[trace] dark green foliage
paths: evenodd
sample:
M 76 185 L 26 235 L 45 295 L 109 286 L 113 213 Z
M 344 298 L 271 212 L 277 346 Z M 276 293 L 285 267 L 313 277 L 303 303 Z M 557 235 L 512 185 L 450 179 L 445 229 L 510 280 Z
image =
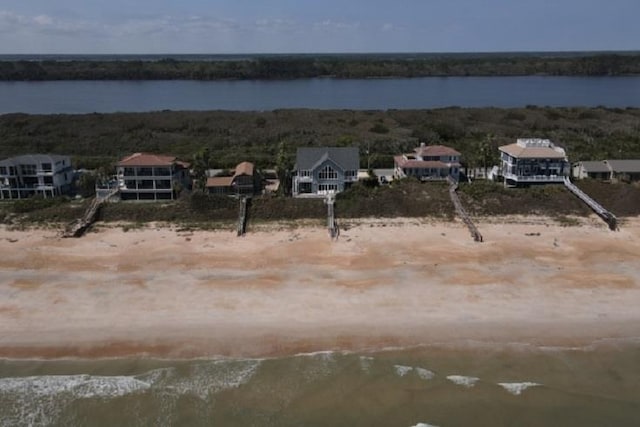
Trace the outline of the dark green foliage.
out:
M 640 73 L 640 54 L 586 54 L 559 55 L 483 54 L 445 54 L 438 56 L 411 55 L 410 57 L 382 55 L 328 55 L 315 57 L 303 56 L 284 56 L 273 58 L 255 58 L 243 60 L 197 61 L 184 61 L 171 59 L 154 61 L 0 61 L 0 80 L 175 80 L 258 79 L 286 79 L 324 77 L 349 78 L 389 77 L 459 76 L 573 75 L 590 76 L 628 75 Z
M 519 109 L 473 108 L 452 108 L 425 110 L 354 111 L 344 110 L 277 110 L 269 112 L 169 112 L 68 115 L 36 115 L 14 114 L 0 115 L 0 158 L 21 154 L 47 152 L 72 155 L 75 167 L 100 168 L 107 173 L 117 159 L 136 151 L 144 151 L 173 154 L 187 161 L 206 148 L 210 154 L 209 168 L 233 168 L 241 161 L 252 161 L 259 169 L 272 168 L 278 165 L 280 153 L 286 157 L 283 166 L 292 167 L 297 146 L 359 146 L 361 155 L 361 167 L 367 167 L 366 149 L 371 148 L 371 168 L 393 167 L 393 155 L 411 151 L 421 142 L 446 144 L 462 152 L 463 160 L 482 168 L 479 143 L 488 144 L 491 163 L 496 161 L 498 146 L 514 142 L 517 137 L 547 137 L 566 148 L 571 161 L 612 158 L 640 158 L 640 109 L 568 108 L 520 108 Z M 387 134 L 372 133 L 368 130 L 378 125 L 386 126 Z M 261 117 L 266 119 L 265 128 L 258 128 L 255 123 Z M 525 120 L 505 120 L 506 115 L 516 116 Z M 278 144 L 286 140 L 284 149 Z M 358 124 L 354 127 L 350 123 L 355 120 Z
M 27 213 L 52 207 L 69 202 L 69 199 L 65 197 L 53 197 L 45 198 L 41 196 L 37 195 L 26 199 L 22 199 L 14 201 L 12 205 L 12 212 L 20 214 Z
M 389 128 L 382 123 L 377 123 L 372 127 L 370 128 L 370 132 L 372 132 L 380 134 L 385 134 L 389 132 Z

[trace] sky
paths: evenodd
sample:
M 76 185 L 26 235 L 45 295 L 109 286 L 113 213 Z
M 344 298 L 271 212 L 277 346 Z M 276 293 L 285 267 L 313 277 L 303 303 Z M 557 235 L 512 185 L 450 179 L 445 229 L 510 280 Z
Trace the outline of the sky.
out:
M 174 53 L 178 54 L 283 53 L 421 52 L 569 51 L 594 50 L 640 50 L 640 0 L 239 0 L 0 0 L 0 54 L 151 54 Z

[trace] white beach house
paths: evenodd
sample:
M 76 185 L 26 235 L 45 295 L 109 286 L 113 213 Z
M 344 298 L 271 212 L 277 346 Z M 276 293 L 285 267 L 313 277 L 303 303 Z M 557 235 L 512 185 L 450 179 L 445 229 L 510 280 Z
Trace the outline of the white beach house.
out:
M 571 169 L 564 149 L 555 145 L 552 141 L 545 139 L 529 138 L 531 139 L 518 139 L 515 143 L 499 147 L 501 154 L 501 167 L 500 171 L 506 186 L 514 186 L 551 183 L 562 183 Z
M 13 157 L 0 161 L 0 199 L 19 199 L 29 197 L 38 194 L 48 198 L 64 194 L 70 191 L 74 175 L 69 156 L 45 154 L 33 154 Z

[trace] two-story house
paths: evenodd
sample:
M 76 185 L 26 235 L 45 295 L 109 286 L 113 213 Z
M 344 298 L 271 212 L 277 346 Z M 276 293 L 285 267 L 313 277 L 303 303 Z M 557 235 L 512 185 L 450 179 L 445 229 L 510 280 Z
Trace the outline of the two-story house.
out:
M 120 200 L 170 200 L 175 198 L 177 187 L 189 188 L 191 184 L 189 170 L 189 164 L 178 160 L 175 156 L 144 153 L 135 153 L 119 161 L 116 165 L 117 178 L 120 196 Z
M 443 145 L 428 145 L 421 143 L 419 147 L 415 148 L 413 153 L 404 154 L 394 157 L 394 178 L 416 177 L 422 181 L 445 180 L 450 176 L 457 181 L 459 180 L 460 164 L 460 153 L 454 149 Z
M 329 192 L 338 193 L 350 187 L 353 183 L 357 182 L 359 165 L 359 153 L 357 147 L 302 147 L 297 149 L 296 161 L 293 173 L 292 186 L 292 192 L 294 196 L 309 194 L 323 195 Z
M 545 139 L 529 138 L 531 139 L 517 139 L 516 143 L 499 147 L 501 154 L 501 172 L 506 186 L 512 186 L 547 183 L 562 183 L 571 169 L 564 149 L 555 145 L 552 141 Z
M 261 178 L 256 169 L 253 163 L 244 161 L 237 165 L 232 176 L 222 176 L 210 177 L 207 179 L 206 188 L 209 193 L 216 194 L 223 194 L 249 196 L 261 193 Z
M 72 169 L 70 157 L 58 155 L 40 154 L 17 156 L 0 161 L 0 199 L 17 199 L 29 197 L 38 194 L 48 198 L 68 193 L 71 188 L 74 173 Z

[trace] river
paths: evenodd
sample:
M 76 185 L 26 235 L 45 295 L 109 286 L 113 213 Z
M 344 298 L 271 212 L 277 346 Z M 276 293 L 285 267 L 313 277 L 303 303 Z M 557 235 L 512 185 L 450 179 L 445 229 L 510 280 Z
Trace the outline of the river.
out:
M 522 107 L 529 105 L 564 107 L 579 106 L 593 107 L 600 106 L 615 108 L 640 107 L 640 76 L 606 77 L 560 77 L 526 76 L 522 77 L 445 77 L 366 79 L 339 79 L 323 78 L 269 81 L 261 80 L 205 81 L 84 81 L 0 82 L 0 114 L 21 112 L 33 114 L 139 112 L 165 110 L 218 110 L 259 111 L 290 108 L 332 109 L 368 109 L 375 110 L 436 108 L 453 106 L 468 107 Z

